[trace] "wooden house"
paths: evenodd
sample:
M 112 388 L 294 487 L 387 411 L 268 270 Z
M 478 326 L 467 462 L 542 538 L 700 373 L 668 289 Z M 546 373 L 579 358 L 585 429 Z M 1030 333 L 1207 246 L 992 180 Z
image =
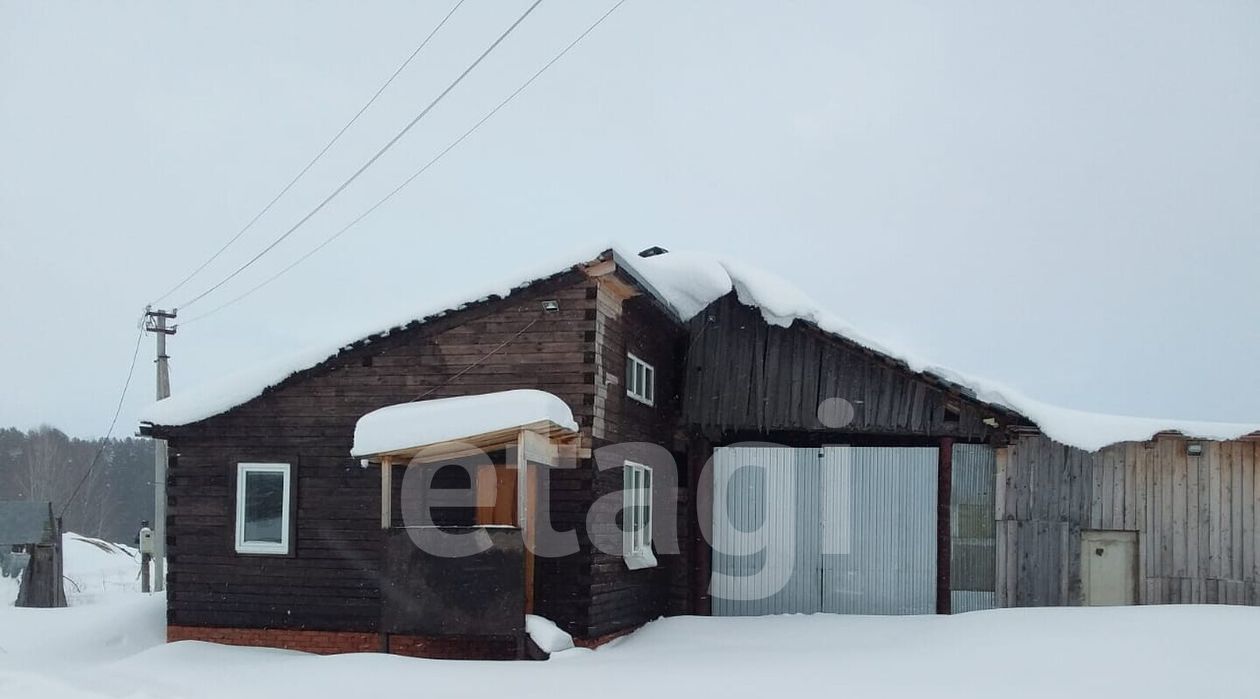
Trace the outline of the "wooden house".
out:
M 1116 424 L 1114 446 L 1077 444 L 1061 421 L 1038 425 L 1021 403 L 982 383 L 928 370 L 857 335 L 781 282 L 738 264 L 653 249 L 634 257 L 607 250 L 493 296 L 434 313 L 365 338 L 225 379 L 210 391 L 179 394 L 150 409 L 141 429 L 171 444 L 168 496 L 168 637 L 335 652 L 380 651 L 436 657 L 525 657 L 525 615 L 549 618 L 584 644 L 596 644 L 665 614 L 938 613 L 1014 605 L 1207 601 L 1255 603 L 1260 555 L 1251 521 L 1256 446 L 1249 427 Z M 506 423 L 483 423 L 475 400 L 521 389 L 553 396 L 571 415 L 519 413 Z M 474 555 L 441 558 L 414 544 L 423 528 L 479 536 L 485 547 Z M 356 429 L 370 431 L 384 410 L 423 428 L 393 444 L 356 445 Z M 482 497 L 474 503 L 449 499 L 421 526 L 403 515 L 410 502 L 447 497 L 446 490 Z M 535 556 L 539 533 L 571 533 L 572 550 Z M 783 536 L 749 535 L 769 523 Z

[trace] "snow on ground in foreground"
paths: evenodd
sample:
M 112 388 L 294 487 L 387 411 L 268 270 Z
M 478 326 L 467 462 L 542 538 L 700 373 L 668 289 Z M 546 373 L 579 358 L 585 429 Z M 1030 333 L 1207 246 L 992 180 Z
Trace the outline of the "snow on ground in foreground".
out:
M 608 697 L 677 696 L 765 697 L 770 696 L 933 697 L 1120 697 L 1255 696 L 1260 693 L 1260 675 L 1253 650 L 1260 641 L 1260 609 L 1217 606 L 1074 609 L 999 610 L 946 617 L 850 617 L 821 615 L 750 618 L 675 618 L 654 622 L 638 632 L 595 651 L 576 649 L 555 654 L 550 662 L 482 662 L 421 660 L 372 654 L 322 657 L 278 650 L 236 648 L 193 642 L 162 644 L 163 598 L 138 595 L 115 595 L 98 604 L 55 610 L 0 609 L 0 696 L 99 697 L 254 697 L 301 696 L 307 699 L 384 696 L 421 690 L 425 697 L 528 697 L 588 696 L 593 686 Z
M 0 606 L 0 697 L 113 698 L 193 697 L 341 699 L 417 693 L 426 697 L 587 697 L 596 686 L 601 697 L 787 697 L 808 696 L 889 697 L 1141 697 L 1148 699 L 1224 696 L 1260 696 L 1260 670 L 1253 653 L 1260 644 L 1260 608 L 1208 606 L 996 610 L 945 617 L 853 617 L 822 615 L 739 618 L 682 617 L 657 621 L 596 651 L 572 649 L 556 653 L 549 662 L 483 662 L 422 660 L 373 654 L 322 657 L 287 651 L 228 647 L 196 642 L 164 644 L 165 597 L 136 592 L 133 550 L 67 534 L 65 571 L 78 579 L 69 609 L 37 610 Z M 548 632 L 546 620 L 534 620 L 535 633 Z

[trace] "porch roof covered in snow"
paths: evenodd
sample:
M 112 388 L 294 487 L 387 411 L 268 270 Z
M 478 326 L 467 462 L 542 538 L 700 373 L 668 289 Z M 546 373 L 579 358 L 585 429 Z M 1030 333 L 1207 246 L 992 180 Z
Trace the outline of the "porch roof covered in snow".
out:
M 454 458 L 510 447 L 515 448 L 518 507 L 517 524 L 523 530 L 527 528 L 527 515 L 530 462 L 553 466 L 557 464 L 557 444 L 573 440 L 578 435 L 578 426 L 568 405 L 555 395 L 540 390 L 523 389 L 414 402 L 384 407 L 364 415 L 356 425 L 351 455 L 381 466 L 381 528 L 388 530 L 392 524 L 392 473 L 394 465 Z
M 395 462 L 406 459 L 450 457 L 461 453 L 515 443 L 520 432 L 527 431 L 551 438 L 575 435 L 579 429 L 569 406 L 557 396 L 543 391 L 524 389 L 405 403 L 384 407 L 366 414 L 356 422 L 351 456 L 377 461 L 389 456 Z

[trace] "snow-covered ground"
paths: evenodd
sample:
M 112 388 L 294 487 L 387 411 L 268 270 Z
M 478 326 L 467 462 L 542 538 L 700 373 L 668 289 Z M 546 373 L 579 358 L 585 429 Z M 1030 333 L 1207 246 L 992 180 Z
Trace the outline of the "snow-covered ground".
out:
M 430 697 L 528 697 L 587 696 L 596 691 L 602 697 L 752 697 L 837 696 L 860 697 L 1142 697 L 1146 699 L 1260 695 L 1260 667 L 1255 661 L 1255 648 L 1260 646 L 1260 609 L 1218 606 L 1005 610 L 940 617 L 789 616 L 754 618 L 678 618 L 662 620 L 596 651 L 573 649 L 556 653 L 549 662 L 494 663 L 420 660 L 371 654 L 322 657 L 287 651 L 237 648 L 193 642 L 163 644 L 164 600 L 102 584 L 103 593 L 65 610 L 31 610 L 0 607 L 0 697 L 228 697 L 242 699 L 299 696 L 309 699 L 411 695 Z M 119 580 L 118 574 L 105 571 L 95 580 Z M 74 562 L 84 579 L 87 563 Z
M 68 603 L 73 606 L 92 603 L 117 594 L 137 593 L 141 590 L 139 554 L 135 548 L 108 542 L 71 533 L 67 533 L 63 539 L 65 585 Z

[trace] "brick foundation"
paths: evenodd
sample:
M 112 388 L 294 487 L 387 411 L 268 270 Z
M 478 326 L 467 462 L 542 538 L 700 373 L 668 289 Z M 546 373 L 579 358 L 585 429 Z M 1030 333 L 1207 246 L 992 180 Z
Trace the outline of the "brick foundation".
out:
M 167 626 L 167 642 L 195 640 L 229 645 L 276 648 L 322 654 L 365 652 L 379 652 L 382 647 L 381 636 L 375 633 L 341 632 L 302 630 L 175 626 Z
M 171 625 L 167 627 L 167 642 L 191 640 L 239 646 L 276 648 L 322 654 L 369 652 L 383 652 L 386 641 L 382 634 L 373 633 L 301 630 L 179 626 Z M 511 638 L 434 638 L 389 634 L 387 653 L 420 658 L 502 660 L 520 658 L 516 640 Z
M 615 639 L 628 635 L 642 627 L 640 626 L 635 626 L 596 637 L 574 638 L 574 645 L 581 648 L 594 649 L 599 647 Z
M 440 638 L 422 637 L 391 634 L 388 638 L 388 653 L 412 657 L 442 659 L 510 660 L 521 656 L 516 639 L 510 638 Z

